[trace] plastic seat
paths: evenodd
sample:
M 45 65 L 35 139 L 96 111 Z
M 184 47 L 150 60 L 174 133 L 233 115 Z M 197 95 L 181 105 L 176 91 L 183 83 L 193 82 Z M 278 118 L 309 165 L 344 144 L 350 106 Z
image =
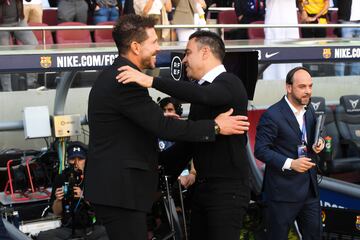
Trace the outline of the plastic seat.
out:
M 336 108 L 336 120 L 340 135 L 342 144 L 347 145 L 347 154 L 350 156 L 360 156 L 360 95 L 347 95 L 340 98 L 340 104 Z
M 56 41 L 58 44 L 77 43 L 90 43 L 92 42 L 90 32 L 89 30 L 57 30 L 56 35 Z M 57 25 L 59 26 L 87 26 L 86 24 L 79 22 L 65 22 L 63 23 Z
M 236 14 L 234 10 L 229 10 L 231 11 L 223 11 L 218 13 L 218 15 L 217 22 L 220 24 L 237 24 L 238 22 Z M 224 28 L 222 33 L 224 37 L 224 39 L 227 39 L 227 33 L 235 29 L 233 28 L 226 28 L 225 30 Z
M 264 29 L 262 28 L 248 28 L 248 35 L 249 39 L 263 39 L 265 38 Z M 252 22 L 251 24 L 264 24 L 264 21 L 254 21 L 256 22 Z
M 94 38 L 95 42 L 113 42 L 112 31 L 112 29 L 108 29 L 104 30 L 96 29 L 94 32 Z M 115 21 L 106 21 L 108 22 L 103 22 L 96 25 L 112 25 L 112 27 L 115 23 Z
M 49 31 L 45 31 L 45 43 L 48 44 L 52 44 L 54 43 L 52 35 L 53 34 Z M 34 34 L 37 39 L 39 44 L 43 44 L 43 35 L 42 37 L 43 31 L 39 30 L 36 30 L 32 32 L 34 33 Z M 30 22 L 29 21 L 28 26 L 49 26 L 45 23 L 36 23 Z M 22 42 L 18 40 L 16 40 L 16 42 L 18 45 L 22 45 Z
M 56 26 L 58 22 L 57 21 L 57 8 L 50 8 L 48 9 L 43 9 L 43 16 L 42 21 L 49 26 Z
M 317 115 L 321 114 L 325 114 L 326 118 L 324 123 L 325 133 L 328 137 L 329 135 L 332 139 L 332 154 L 330 159 L 325 159 L 326 157 L 324 151 L 320 154 L 321 160 L 321 166 L 324 171 L 328 174 L 350 172 L 356 170 L 360 170 L 360 158 L 356 156 L 348 156 L 344 152 L 343 147 L 341 143 L 339 130 L 335 118 L 334 112 L 331 107 L 325 105 L 325 99 L 322 97 L 311 97 L 311 103 Z M 324 161 L 327 161 L 325 168 Z

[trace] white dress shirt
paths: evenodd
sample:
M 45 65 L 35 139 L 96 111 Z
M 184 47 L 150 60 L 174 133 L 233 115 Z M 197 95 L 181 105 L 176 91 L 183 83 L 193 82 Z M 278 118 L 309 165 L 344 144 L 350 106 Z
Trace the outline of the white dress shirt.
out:
M 286 95 L 285 98 L 285 99 L 287 103 L 291 109 L 294 114 L 299 125 L 300 130 L 302 131 L 302 129 L 304 122 L 304 115 L 306 112 L 305 106 L 299 111 L 290 103 Z M 285 169 L 290 170 L 291 170 L 291 164 L 293 160 L 294 159 L 288 158 L 287 158 L 282 168 L 283 172 Z M 305 134 L 305 141 L 307 141 L 306 131 Z
M 212 83 L 216 77 L 220 75 L 221 73 L 226 72 L 224 65 L 223 66 L 222 64 L 217 66 L 205 74 L 198 82 L 199 85 L 201 85 L 205 82 L 207 82 Z

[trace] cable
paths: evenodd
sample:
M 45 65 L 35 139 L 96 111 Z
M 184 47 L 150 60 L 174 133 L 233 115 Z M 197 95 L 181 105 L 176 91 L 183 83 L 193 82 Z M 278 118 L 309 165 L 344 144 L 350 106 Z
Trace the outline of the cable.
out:
M 48 150 L 50 147 L 49 142 L 47 138 L 46 137 L 42 138 L 45 140 L 47 148 Z
M 61 174 L 62 172 L 62 160 L 61 145 L 61 141 L 59 141 L 58 146 L 58 151 L 59 165 L 58 173 Z
M 74 211 L 75 213 L 79 205 L 81 200 L 83 197 L 83 191 L 81 191 L 81 194 L 77 203 L 74 209 Z

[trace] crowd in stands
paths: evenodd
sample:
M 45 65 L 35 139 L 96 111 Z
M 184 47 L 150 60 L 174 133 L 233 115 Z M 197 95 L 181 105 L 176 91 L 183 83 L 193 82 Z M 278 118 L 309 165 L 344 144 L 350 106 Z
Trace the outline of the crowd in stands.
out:
M 186 24 L 205 25 L 207 19 L 216 17 L 218 23 L 244 24 L 255 23 L 288 23 L 292 24 L 301 23 L 317 23 L 321 24 L 343 22 L 355 22 L 359 20 L 342 19 L 337 17 L 337 12 L 329 14 L 328 10 L 329 6 L 339 7 L 351 9 L 351 3 L 344 4 L 340 1 L 324 0 L 319 1 L 311 0 L 295 0 L 289 1 L 285 4 L 276 0 L 62 0 L 58 1 L 50 0 L 0 0 L 0 26 L 22 26 L 42 24 L 45 26 L 73 22 L 90 25 L 114 23 L 122 14 L 134 13 L 140 15 L 152 15 L 160 25 L 175 24 Z M 232 29 L 224 34 L 225 39 L 265 38 L 265 35 L 269 35 L 268 39 L 272 39 L 270 29 L 259 29 L 255 31 L 246 29 Z M 37 44 L 36 40 L 30 31 L 12 33 L 0 32 L 1 45 L 8 45 L 18 40 L 23 44 Z M 172 40 L 186 41 L 194 29 L 179 28 L 175 31 L 157 29 L 158 38 L 165 41 Z M 341 35 L 343 31 L 337 30 L 334 35 L 334 29 L 318 28 L 301 28 L 299 37 L 321 37 Z M 213 7 L 235 7 L 233 10 L 210 14 L 206 9 Z M 358 0 L 353 0 L 355 8 Z M 299 10 L 292 11 L 295 7 Z
M 141 15 L 150 15 L 156 18 L 157 24 L 165 25 L 172 24 L 185 24 L 206 25 L 207 19 L 216 18 L 218 23 L 241 24 L 257 23 L 276 24 L 317 23 L 321 24 L 332 23 L 359 23 L 360 19 L 358 8 L 360 0 L 347 1 L 343 0 L 293 0 L 289 1 L 275 0 L 62 0 L 58 1 L 52 0 L 0 0 L 0 27 L 61 25 L 94 25 L 98 24 L 111 25 L 123 14 L 135 13 Z M 297 39 L 301 37 L 335 37 L 342 36 L 348 38 L 360 36 L 359 28 L 345 28 L 341 29 L 327 28 L 280 28 L 250 28 L 248 29 L 225 29 L 222 34 L 225 40 L 232 39 L 251 39 L 255 38 L 266 39 Z M 46 32 L 46 44 L 59 43 L 102 42 L 112 42 L 111 30 L 99 30 L 92 32 L 85 30 L 70 31 L 70 39 L 64 40 L 65 30 L 55 32 Z M 43 44 L 42 31 L 16 31 L 12 32 L 0 31 L 0 45 L 24 44 L 31 45 Z M 159 41 L 186 41 L 196 29 L 179 28 L 175 30 L 165 29 L 156 29 Z M 1 83 L 0 87 L 4 91 L 11 91 L 11 80 L 9 74 L 0 74 Z M 213 7 L 234 7 L 235 10 L 215 12 L 210 12 L 206 9 Z M 345 64 L 337 64 L 336 75 L 340 76 L 344 75 Z M 355 63 L 351 68 L 351 73 L 359 73 L 360 67 Z M 328 11 L 328 7 L 338 7 L 339 11 Z M 288 72 L 287 67 L 283 72 Z M 266 71 L 264 76 L 266 80 Z M 269 74 L 274 77 L 273 73 Z

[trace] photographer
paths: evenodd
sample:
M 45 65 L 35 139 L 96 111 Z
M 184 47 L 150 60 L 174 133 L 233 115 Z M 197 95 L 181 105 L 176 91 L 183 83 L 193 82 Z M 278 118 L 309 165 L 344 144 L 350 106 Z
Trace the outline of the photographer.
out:
M 95 216 L 92 206 L 83 197 L 83 174 L 85 163 L 87 149 L 85 145 L 80 142 L 72 142 L 67 146 L 68 166 L 60 175 L 56 176 L 53 187 L 51 196 L 52 208 L 54 214 L 62 217 L 62 225 L 60 228 L 54 229 L 48 231 L 40 232 L 37 238 L 39 240 L 43 240 L 54 239 L 58 240 L 69 239 L 93 239 L 108 240 L 104 226 L 97 225 Z

